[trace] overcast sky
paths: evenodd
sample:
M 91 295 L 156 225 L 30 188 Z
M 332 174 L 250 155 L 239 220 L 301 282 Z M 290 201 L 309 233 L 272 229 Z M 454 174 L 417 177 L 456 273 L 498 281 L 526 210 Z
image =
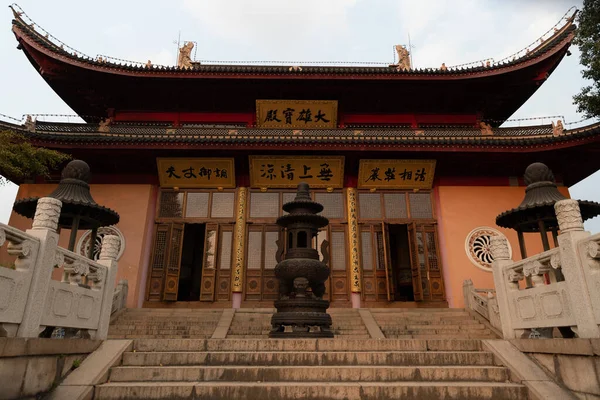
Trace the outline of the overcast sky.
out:
M 89 56 L 106 55 L 128 60 L 170 65 L 176 62 L 176 39 L 196 42 L 195 56 L 197 60 L 241 61 L 322 61 L 391 63 L 394 58 L 393 44 L 407 44 L 410 32 L 414 67 L 439 67 L 443 61 L 448 66 L 490 58 L 499 60 L 529 46 L 556 23 L 571 6 L 581 7 L 581 2 L 558 0 L 450 0 L 395 0 L 225 0 L 125 1 L 105 0 L 92 2 L 59 0 L 47 1 L 23 0 L 18 3 L 35 22 L 68 45 Z M 10 29 L 12 13 L 6 8 L 0 11 L 0 113 L 19 118 L 24 114 L 73 114 L 72 110 L 55 94 L 16 47 L 17 43 Z M 572 56 L 565 58 L 548 80 L 512 118 L 538 117 L 562 115 L 567 123 L 581 119 L 572 103 L 572 97 L 585 84 L 580 75 L 579 52 L 572 46 Z M 570 189 L 572 197 L 600 201 L 600 173 L 598 172 Z M 0 187 L 0 222 L 7 222 L 16 191 L 15 185 Z M 586 227 L 594 232 L 600 231 L 600 221 L 598 218 Z M 522 124 L 549 123 L 549 118 Z

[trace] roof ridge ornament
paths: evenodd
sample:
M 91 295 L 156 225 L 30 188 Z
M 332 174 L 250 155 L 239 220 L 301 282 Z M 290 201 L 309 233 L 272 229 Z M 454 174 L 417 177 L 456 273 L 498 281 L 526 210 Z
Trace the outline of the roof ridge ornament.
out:
M 397 53 L 398 57 L 398 61 L 397 68 L 398 71 L 410 71 L 412 68 L 410 57 L 410 53 L 406 46 L 402 45 L 395 45 L 395 49 Z

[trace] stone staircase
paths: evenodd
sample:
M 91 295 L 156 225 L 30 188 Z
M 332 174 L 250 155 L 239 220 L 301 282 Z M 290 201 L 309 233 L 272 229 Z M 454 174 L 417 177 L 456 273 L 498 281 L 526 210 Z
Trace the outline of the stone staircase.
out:
M 165 338 L 210 338 L 215 329 L 223 311 L 222 309 L 147 309 L 126 309 L 110 324 L 108 338 L 112 339 Z
M 523 400 L 528 398 L 526 386 L 510 382 L 510 372 L 499 364 L 491 352 L 483 351 L 481 340 L 369 339 L 358 340 L 339 338 L 314 340 L 216 339 L 136 339 L 132 351 L 123 354 L 122 365 L 111 368 L 108 383 L 96 386 L 93 398 L 97 400 L 172 399 L 265 399 L 420 399 L 506 399 Z
M 446 339 L 491 339 L 498 337 L 478 320 L 463 309 L 434 308 L 428 309 L 423 308 L 417 309 L 393 309 L 375 308 L 369 310 L 386 338 L 407 339 L 438 339 L 442 337 Z

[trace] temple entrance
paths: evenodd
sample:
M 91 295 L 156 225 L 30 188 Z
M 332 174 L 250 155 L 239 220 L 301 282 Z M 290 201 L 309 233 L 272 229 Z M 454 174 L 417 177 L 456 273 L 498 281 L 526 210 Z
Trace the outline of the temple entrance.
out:
M 390 283 L 391 299 L 395 301 L 414 301 L 414 296 L 411 266 L 408 228 L 406 224 L 390 224 L 388 230 L 389 244 L 390 249 L 389 253 L 390 257 L 389 261 L 390 265 Z
M 203 262 L 206 224 L 185 224 L 179 276 L 177 297 L 177 301 L 198 301 L 200 298 L 200 288 Z

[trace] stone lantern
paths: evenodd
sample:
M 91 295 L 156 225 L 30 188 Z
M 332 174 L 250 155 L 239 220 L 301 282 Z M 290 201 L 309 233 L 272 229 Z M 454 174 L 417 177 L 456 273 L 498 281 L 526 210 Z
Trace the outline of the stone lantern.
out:
M 272 316 L 271 324 L 273 328 L 269 335 L 273 338 L 329 338 L 333 337 L 331 316 L 326 311 L 330 302 L 322 299 L 325 292 L 325 282 L 329 275 L 329 267 L 319 259 L 319 253 L 313 246 L 320 228 L 327 226 L 329 222 L 327 218 L 317 214 L 323 210 L 323 206 L 311 200 L 308 183 L 300 183 L 294 200 L 283 205 L 283 210 L 289 213 L 278 218 L 277 224 L 286 229 L 287 238 L 285 248 L 285 259 L 279 260 L 274 272 L 279 281 L 279 300 L 274 302 L 277 312 Z M 325 260 L 328 256 L 328 242 L 324 241 L 322 247 Z M 279 255 L 283 252 L 279 242 L 280 248 Z

